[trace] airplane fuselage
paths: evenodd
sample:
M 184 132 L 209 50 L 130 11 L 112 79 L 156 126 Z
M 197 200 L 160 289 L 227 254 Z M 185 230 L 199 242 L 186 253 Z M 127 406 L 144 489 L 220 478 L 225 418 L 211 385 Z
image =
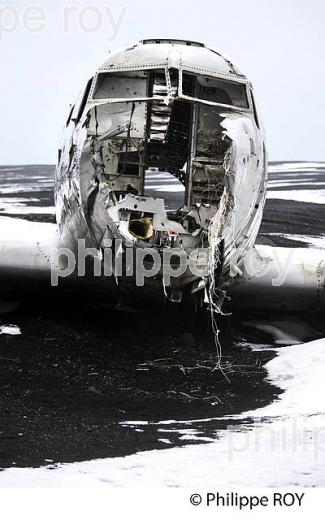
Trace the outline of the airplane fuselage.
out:
M 262 217 L 266 191 L 267 161 L 263 130 L 255 103 L 251 84 L 235 65 L 219 53 L 193 42 L 170 40 L 145 40 L 110 56 L 89 81 L 69 114 L 60 150 L 55 183 L 57 218 L 61 246 L 69 248 L 78 255 L 78 242 L 84 239 L 85 247 L 95 249 L 101 259 L 107 243 L 114 253 L 113 271 L 107 282 L 128 292 L 139 293 L 134 274 L 128 274 L 125 258 L 126 250 L 149 250 L 162 258 L 162 268 L 146 279 L 139 294 L 162 294 L 174 301 L 181 301 L 186 295 L 203 294 L 213 277 L 218 277 L 217 283 L 229 282 L 230 275 L 240 271 L 247 252 L 254 244 Z M 147 181 L 158 172 L 167 172 L 183 185 L 183 197 L 179 207 L 167 208 L 165 199 L 147 195 Z M 163 274 L 164 255 L 169 253 L 169 259 L 178 250 L 199 269 L 187 269 L 175 275 L 167 288 Z M 119 254 L 122 259 L 122 270 L 118 272 L 116 258 Z M 141 259 L 149 270 L 152 259 Z

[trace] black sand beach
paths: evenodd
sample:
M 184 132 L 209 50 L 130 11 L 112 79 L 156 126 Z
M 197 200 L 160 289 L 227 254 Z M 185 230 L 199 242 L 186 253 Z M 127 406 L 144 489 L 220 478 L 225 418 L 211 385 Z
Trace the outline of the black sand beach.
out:
M 13 324 L 20 328 L 21 335 L 0 334 L 0 468 L 36 466 L 125 455 L 141 451 L 208 441 L 200 439 L 213 435 L 215 422 L 199 423 L 196 427 L 199 432 L 196 439 L 184 439 L 176 423 L 162 439 L 161 427 L 155 423 L 165 420 L 188 421 L 213 417 L 218 418 L 218 428 L 227 427 L 229 420 L 222 420 L 223 416 L 255 408 L 271 402 L 280 391 L 267 381 L 264 364 L 275 355 L 269 350 L 249 350 L 248 344 L 273 346 L 273 338 L 242 323 L 248 319 L 255 320 L 257 316 L 232 316 L 224 319 L 225 333 L 220 337 L 223 353 L 221 370 L 217 368 L 218 358 L 207 320 L 190 318 L 164 308 L 150 309 L 142 313 L 119 311 L 110 306 L 96 305 L 73 293 L 63 296 L 59 293 L 51 298 L 36 292 L 32 299 L 16 292 L 9 302 L 6 298 L 0 302 L 0 325 Z M 0 215 L 43 222 L 54 222 L 53 205 L 53 166 L 2 166 L 0 170 Z M 268 198 L 258 241 L 277 245 L 308 247 L 308 237 L 322 237 L 324 232 L 325 204 Z M 325 168 L 318 167 L 311 171 L 291 170 L 291 190 L 323 189 L 325 185 Z M 288 178 L 285 172 L 270 173 L 270 179 L 285 183 Z M 303 176 L 311 183 L 307 187 L 294 183 Z M 312 338 L 306 328 L 304 340 Z M 272 186 L 273 191 L 284 189 Z

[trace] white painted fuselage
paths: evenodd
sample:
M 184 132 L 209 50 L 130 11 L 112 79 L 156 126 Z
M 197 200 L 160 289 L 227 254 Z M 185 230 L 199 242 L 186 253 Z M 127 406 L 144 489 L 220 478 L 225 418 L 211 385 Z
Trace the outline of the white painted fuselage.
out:
M 262 216 L 265 198 L 267 163 L 264 135 L 250 83 L 237 67 L 222 55 L 198 43 L 173 40 L 145 40 L 111 55 L 88 82 L 68 118 L 59 155 L 56 177 L 56 198 L 57 220 L 61 245 L 77 252 L 79 239 L 84 239 L 86 246 L 100 251 L 104 242 L 120 240 L 123 248 L 152 248 L 161 255 L 166 249 L 181 248 L 188 256 L 195 248 L 218 251 L 218 260 L 213 267 L 222 279 L 229 279 L 230 267 L 240 270 L 247 251 L 254 244 Z M 167 212 L 164 199 L 145 196 L 146 182 L 152 170 L 171 172 L 185 187 L 183 205 Z M 206 277 L 193 276 L 188 270 L 175 279 L 168 294 L 173 299 L 180 299 L 183 289 L 191 294 L 206 286 Z M 156 291 L 159 286 L 163 293 L 162 278 L 159 274 L 146 280 L 145 288 Z M 113 278 L 132 292 L 135 281 L 113 273 Z

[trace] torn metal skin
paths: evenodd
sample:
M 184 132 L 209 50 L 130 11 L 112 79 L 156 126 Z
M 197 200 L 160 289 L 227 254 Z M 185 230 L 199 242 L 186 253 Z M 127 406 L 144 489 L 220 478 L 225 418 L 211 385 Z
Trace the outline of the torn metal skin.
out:
M 77 252 L 77 240 L 83 237 L 86 247 L 95 248 L 100 256 L 107 241 L 120 240 L 120 247 L 113 253 L 124 258 L 126 248 L 151 248 L 161 255 L 165 250 L 181 249 L 187 257 L 198 248 L 206 250 L 205 263 L 211 276 L 217 276 L 216 284 L 230 284 L 230 267 L 235 265 L 239 273 L 247 250 L 253 246 L 261 220 L 264 204 L 267 160 L 263 133 L 254 102 L 251 84 L 235 66 L 220 54 L 194 42 L 167 40 L 146 40 L 110 56 L 90 80 L 70 113 L 59 153 L 56 180 L 56 206 L 61 245 Z M 204 300 L 210 275 L 195 275 L 188 269 L 182 275 L 173 277 L 171 287 L 164 287 L 162 273 L 146 278 L 144 287 L 136 287 L 134 277 L 114 274 L 106 283 L 110 288 L 123 293 L 157 298 L 158 294 L 178 302 L 194 297 Z M 146 180 L 150 175 L 149 168 L 170 173 L 184 185 L 184 201 L 180 207 L 167 211 L 164 199 L 145 196 Z M 226 204 L 220 212 L 221 200 Z

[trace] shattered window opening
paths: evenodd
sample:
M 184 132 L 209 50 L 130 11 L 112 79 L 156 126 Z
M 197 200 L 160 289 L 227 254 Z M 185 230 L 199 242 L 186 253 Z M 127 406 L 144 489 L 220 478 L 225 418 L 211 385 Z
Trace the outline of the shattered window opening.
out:
M 217 206 L 219 205 L 224 190 L 225 182 L 225 159 L 231 143 L 229 138 L 225 135 L 221 124 L 223 119 L 220 115 L 217 107 L 209 106 L 198 103 L 197 130 L 195 156 L 193 162 L 191 198 L 191 203 L 211 204 Z
M 95 137 L 95 162 L 97 171 L 101 171 L 102 182 L 107 182 L 119 201 L 127 194 L 161 197 L 171 199 L 171 204 L 166 208 L 170 217 L 173 212 L 177 222 L 182 217 L 179 211 L 183 206 L 203 205 L 218 208 L 224 188 L 225 157 L 230 145 L 225 138 L 221 124 L 223 118 L 220 114 L 220 108 L 212 105 L 216 102 L 248 106 L 245 84 L 232 82 L 193 74 L 179 74 L 179 69 L 167 68 L 128 72 L 117 72 L 99 73 L 93 98 L 98 99 L 104 95 L 107 102 L 92 107 L 89 112 L 87 124 L 88 135 Z M 151 218 L 143 215 L 132 220 L 131 233 L 145 240 L 151 239 Z M 184 92 L 195 97 L 200 96 L 213 104 L 206 104 L 200 99 L 183 99 L 177 95 L 182 82 Z M 155 178 L 166 181 L 166 193 L 160 187 L 155 194 Z M 153 168 L 159 171 L 157 176 L 148 174 L 148 170 Z M 111 96 L 116 96 L 115 102 L 111 103 Z M 197 117 L 193 117 L 195 105 Z M 135 95 L 138 99 L 132 100 L 131 95 Z M 187 220 L 183 224 L 187 229 Z
M 243 109 L 249 109 L 249 105 L 245 83 L 230 81 L 214 77 L 192 74 L 183 72 L 182 79 L 182 95 L 195 99 L 223 105 L 232 106 Z
M 115 138 L 126 139 L 129 130 L 131 138 L 143 138 L 145 133 L 146 104 L 139 102 L 134 103 L 126 102 L 111 104 L 103 104 L 96 107 L 92 107 L 89 111 L 88 130 L 88 134 L 99 136 L 100 141 Z
M 97 79 L 93 94 L 93 99 L 122 99 L 120 98 L 131 99 L 142 98 L 146 97 L 147 89 L 147 81 L 148 73 L 146 70 L 142 71 L 128 72 L 111 72 L 99 73 Z

